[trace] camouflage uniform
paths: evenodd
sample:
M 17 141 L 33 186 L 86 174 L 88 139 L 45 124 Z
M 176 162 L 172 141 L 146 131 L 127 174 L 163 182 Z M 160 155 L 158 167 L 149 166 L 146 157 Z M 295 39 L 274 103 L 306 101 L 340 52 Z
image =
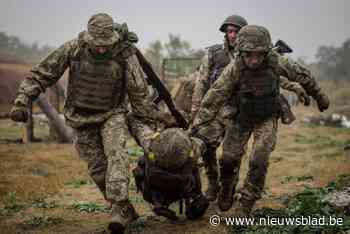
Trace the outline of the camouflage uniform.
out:
M 232 205 L 232 194 L 237 183 L 241 159 L 245 152 L 247 142 L 252 134 L 254 138 L 253 147 L 253 151 L 250 158 L 249 171 L 242 190 L 239 194 L 243 196 L 237 204 L 241 204 L 250 210 L 254 203 L 260 196 L 263 188 L 268 165 L 268 158 L 270 154 L 274 149 L 276 143 L 277 123 L 279 114 L 276 110 L 266 111 L 268 115 L 261 120 L 247 118 L 242 114 L 249 105 L 244 105 L 243 100 L 239 94 L 245 90 L 247 86 L 242 81 L 258 78 L 263 75 L 264 77 L 264 82 L 276 82 L 272 80 L 279 80 L 279 86 L 294 91 L 298 84 L 289 82 L 285 78 L 292 80 L 298 81 L 303 85 L 309 84 L 309 95 L 311 90 L 319 90 L 316 83 L 312 79 L 308 79 L 305 74 L 300 74 L 293 66 L 281 64 L 281 57 L 276 53 L 272 52 L 269 44 L 269 53 L 265 61 L 266 68 L 262 74 L 253 72 L 249 73 L 244 73 L 244 65 L 240 55 L 226 67 L 220 77 L 211 87 L 201 104 L 201 106 L 194 123 L 194 129 L 198 128 L 200 133 L 201 128 L 205 128 L 214 121 L 218 112 L 222 106 L 229 102 L 233 96 L 237 96 L 235 105 L 239 107 L 238 114 L 227 127 L 227 131 L 224 138 L 222 159 L 220 160 L 221 170 L 220 181 L 221 179 L 221 188 L 219 200 L 219 207 L 223 210 L 228 210 Z M 243 33 L 241 32 L 253 29 L 258 26 L 246 26 L 238 33 L 238 40 Z M 260 106 L 256 104 L 255 108 L 272 108 L 262 102 Z M 268 34 L 267 30 L 262 27 L 257 27 L 260 29 Z M 202 136 L 199 134 L 196 135 L 205 139 L 207 135 Z M 245 78 L 242 74 L 246 74 L 248 79 L 243 79 Z M 301 77 L 305 78 L 304 83 L 301 81 Z M 220 204 L 220 200 L 227 201 Z M 255 101 L 258 103 L 259 99 Z
M 17 120 L 24 113 L 29 102 L 35 99 L 50 86 L 57 82 L 68 67 L 70 77 L 67 89 L 67 97 L 64 109 L 64 113 L 67 124 L 73 127 L 76 133 L 75 145 L 80 157 L 87 162 L 89 173 L 107 200 L 112 203 L 112 222 L 123 229 L 124 225 L 130 222 L 137 217 L 136 213 L 128 200 L 129 168 L 128 157 L 125 146 L 128 134 L 126 115 L 128 111 L 128 104 L 131 104 L 133 113 L 141 119 L 151 121 L 157 114 L 153 105 L 149 102 L 147 85 L 143 77 L 143 72 L 135 54 L 135 48 L 129 40 L 113 29 L 113 20 L 109 15 L 101 13 L 91 17 L 88 24 L 88 30 L 81 32 L 77 38 L 67 42 L 47 56 L 43 61 L 31 70 L 31 75 L 21 83 L 12 113 L 13 119 Z M 104 46 L 110 49 L 107 53 L 100 57 L 91 50 L 97 46 Z
M 200 128 L 200 132 L 198 134 L 207 136 L 208 151 L 203 156 L 203 160 L 205 163 L 206 172 L 209 182 L 208 190 L 207 193 L 209 200 L 215 200 L 218 189 L 217 178 L 218 180 L 218 173 L 216 157 L 216 150 L 222 141 L 225 131 L 225 126 L 231 122 L 237 112 L 237 108 L 235 102 L 235 97 L 232 97 L 220 110 L 216 118 L 204 127 Z M 209 47 L 207 53 L 204 57 L 201 64 L 198 78 L 196 79 L 195 86 L 192 98 L 192 118 L 194 119 L 199 108 L 200 104 L 208 90 L 221 74 L 223 70 L 235 56 L 235 48 L 229 44 L 225 38 L 224 44 L 220 44 Z M 300 83 L 306 90 L 308 95 L 310 95 L 319 99 L 326 98 L 320 94 L 320 89 L 308 70 L 297 63 L 290 60 L 282 56 L 278 56 L 281 66 L 284 67 L 284 73 L 288 73 L 288 77 L 297 77 L 293 81 Z M 242 17 L 237 15 L 233 15 L 226 18 L 220 28 L 220 32 L 225 32 L 225 27 L 229 25 L 233 25 L 239 28 L 247 25 L 247 21 Z M 294 83 L 290 83 L 286 78 L 281 83 L 281 88 L 295 92 L 299 95 L 304 90 Z M 290 110 L 286 117 L 290 118 L 292 114 Z M 282 120 L 285 120 L 285 115 L 282 115 Z
M 199 71 L 199 75 L 196 80 L 192 98 L 191 116 L 194 119 L 199 108 L 202 100 L 208 90 L 221 74 L 226 65 L 228 65 L 233 58 L 234 60 L 234 46 L 230 45 L 225 34 L 225 39 L 223 44 L 218 44 L 208 47 L 207 53 L 202 60 Z M 225 131 L 225 127 L 236 111 L 235 105 L 224 105 L 221 109 L 216 119 L 211 122 L 211 124 L 201 128 L 199 134 L 207 136 L 206 141 L 208 147 L 207 151 L 203 156 L 203 160 L 205 164 L 206 174 L 208 178 L 208 188 L 206 192 L 206 195 L 210 201 L 216 200 L 216 195 L 219 189 L 218 184 L 218 171 L 216 157 L 216 151 L 222 140 Z M 242 17 L 238 15 L 233 15 L 226 18 L 220 27 L 221 32 L 225 33 L 227 25 L 231 25 L 240 28 L 247 25 L 247 21 Z

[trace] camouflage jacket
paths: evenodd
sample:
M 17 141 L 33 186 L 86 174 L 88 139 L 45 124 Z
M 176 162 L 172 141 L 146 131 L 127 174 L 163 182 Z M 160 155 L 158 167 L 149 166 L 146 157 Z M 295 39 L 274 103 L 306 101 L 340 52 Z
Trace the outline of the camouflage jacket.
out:
M 130 103 L 134 113 L 139 116 L 150 119 L 156 119 L 158 114 L 154 106 L 150 101 L 146 82 L 144 78 L 142 69 L 135 54 L 132 53 L 130 44 L 119 43 L 114 50 L 119 51 L 118 55 L 125 57 L 126 64 L 125 81 L 125 87 L 127 95 L 119 105 L 106 112 L 87 115 L 78 111 L 68 100 L 65 104 L 64 113 L 66 118 L 67 124 L 73 127 L 79 127 L 88 124 L 99 123 L 104 121 L 115 113 L 126 113 L 128 110 L 128 104 Z M 43 61 L 31 69 L 30 75 L 24 79 L 20 86 L 18 95 L 15 101 L 15 105 L 27 106 L 30 100 L 34 100 L 49 87 L 57 82 L 61 77 L 67 68 L 70 68 L 74 59 L 82 48 L 79 47 L 81 38 L 79 37 L 65 43 L 46 57 Z M 120 90 L 115 91 L 120 93 Z
M 288 80 L 293 81 L 299 83 L 305 90 L 308 95 L 314 97 L 318 94 L 321 90 L 316 81 L 309 70 L 298 63 L 286 57 L 276 53 L 281 70 L 283 70 L 282 74 L 289 79 L 281 81 L 281 88 L 285 89 L 290 90 L 291 86 L 295 86 L 297 84 L 288 84 Z M 197 79 L 195 84 L 194 93 L 192 99 L 192 116 L 197 112 L 204 97 L 206 93 L 209 89 L 211 85 L 209 75 L 208 54 L 203 58 L 200 70 L 200 74 Z M 227 50 L 229 48 L 223 47 Z M 233 55 L 235 53 L 229 52 Z
M 191 107 L 192 117 L 198 110 L 201 102 L 206 93 L 209 89 L 211 85 L 210 77 L 209 73 L 212 65 L 214 65 L 209 62 L 211 60 L 209 50 L 207 50 L 206 53 L 201 62 L 198 75 L 195 82 L 195 86 L 193 90 L 192 103 L 192 109 Z M 223 50 L 225 50 L 226 54 L 230 55 L 230 59 L 234 59 L 234 52 L 232 48 L 231 51 L 225 42 L 223 45 Z
M 231 98 L 235 96 L 238 90 L 236 88 L 239 82 L 239 72 L 240 66 L 237 64 L 239 63 L 236 58 L 227 66 L 225 68 L 218 80 L 213 84 L 204 97 L 194 122 L 194 126 L 197 126 L 215 119 L 217 114 L 223 106 L 231 101 Z M 291 82 L 291 80 L 297 80 L 300 74 L 294 70 L 292 72 L 284 66 L 280 64 L 280 57 L 277 53 L 272 55 L 275 61 L 275 70 L 280 80 L 280 87 L 289 91 L 295 92 L 297 89 L 301 88 L 300 84 L 295 82 Z

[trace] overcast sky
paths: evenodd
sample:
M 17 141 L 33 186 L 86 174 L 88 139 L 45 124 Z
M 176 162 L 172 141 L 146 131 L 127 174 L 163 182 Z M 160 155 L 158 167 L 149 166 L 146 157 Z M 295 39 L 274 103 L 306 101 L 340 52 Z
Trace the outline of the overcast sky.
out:
M 41 45 L 46 44 L 53 46 L 58 46 L 64 42 L 73 38 L 81 31 L 86 29 L 86 24 L 91 15 L 100 12 L 110 13 L 117 22 L 127 22 L 129 28 L 136 32 L 140 38 L 139 47 L 144 48 L 151 42 L 158 39 L 164 42 L 168 40 L 168 33 L 180 34 L 182 38 L 188 40 L 194 48 L 203 48 L 213 44 L 222 42 L 223 36 L 218 30 L 225 17 L 232 14 L 239 14 L 245 17 L 250 24 L 257 24 L 265 26 L 270 30 L 273 40 L 283 39 L 294 48 L 294 58 L 305 57 L 312 61 L 319 45 L 331 45 L 340 46 L 350 35 L 350 13 L 350 0 L 310 0 L 306 1 L 298 0 L 289 1 L 285 0 L 203 0 L 199 1 L 181 0 L 149 0 L 145 1 L 127 0 L 95 0 L 62 0 L 58 1 L 38 0 L 0 0 L 0 30 L 9 34 L 18 36 L 28 43 L 37 42 Z

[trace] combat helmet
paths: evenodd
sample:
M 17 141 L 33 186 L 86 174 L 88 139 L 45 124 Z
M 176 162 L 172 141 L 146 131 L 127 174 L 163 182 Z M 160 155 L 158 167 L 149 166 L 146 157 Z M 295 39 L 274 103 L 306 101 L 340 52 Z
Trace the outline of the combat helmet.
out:
M 237 27 L 241 28 L 247 25 L 248 25 L 248 23 L 246 19 L 241 16 L 237 15 L 231 15 L 226 18 L 222 24 L 219 29 L 221 32 L 225 33 L 225 30 L 228 25 L 233 25 Z
M 237 36 L 237 50 L 243 52 L 241 51 L 245 51 L 249 52 L 251 51 L 262 52 L 267 52 L 272 49 L 271 37 L 269 32 L 265 27 L 254 25 L 247 25 L 242 28 L 239 32 Z
M 192 143 L 190 138 L 183 129 L 176 128 L 169 128 L 158 134 L 153 138 L 150 148 L 151 149 L 150 153 L 149 158 L 155 162 L 157 166 L 166 170 L 175 170 L 183 166 L 190 156 L 192 147 Z

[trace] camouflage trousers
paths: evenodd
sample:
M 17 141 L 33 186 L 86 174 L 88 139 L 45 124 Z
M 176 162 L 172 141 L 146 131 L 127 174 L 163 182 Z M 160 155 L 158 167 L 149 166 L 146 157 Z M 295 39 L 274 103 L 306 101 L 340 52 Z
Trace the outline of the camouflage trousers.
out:
M 233 190 L 238 182 L 239 172 L 242 157 L 246 152 L 248 141 L 253 134 L 253 145 L 251 154 L 249 160 L 249 169 L 242 188 L 241 192 L 248 200 L 252 200 L 254 201 L 261 198 L 261 194 L 264 187 L 269 161 L 269 156 L 274 149 L 276 144 L 278 124 L 278 119 L 274 117 L 257 123 L 251 123 L 242 125 L 236 122 L 229 125 L 224 138 L 222 147 L 223 147 L 222 157 L 220 161 L 222 168 L 221 180 L 232 180 Z
M 223 137 L 225 130 L 225 126 L 222 122 L 217 119 L 215 119 L 207 125 L 203 126 L 198 130 L 197 134 L 203 139 L 205 139 L 207 147 L 207 148 L 206 152 L 202 155 L 203 163 L 204 161 L 205 171 L 207 176 L 209 180 L 214 181 L 218 180 L 218 173 L 217 156 L 216 152 L 223 138 Z
M 125 114 L 114 114 L 107 120 L 101 124 L 91 125 L 75 129 L 76 133 L 75 146 L 81 159 L 87 162 L 89 174 L 105 197 L 107 201 L 116 202 L 122 201 L 128 199 L 129 171 L 129 161 L 126 149 L 126 143 L 128 136 L 128 129 Z
M 208 178 L 212 177 L 214 179 L 218 177 L 218 173 L 217 158 L 216 152 L 222 141 L 225 134 L 225 130 L 228 125 L 232 122 L 233 117 L 237 110 L 231 105 L 225 105 L 219 112 L 216 118 L 212 121 L 207 124 L 202 125 L 198 130 L 197 134 L 203 138 L 206 142 L 208 148 L 205 154 L 202 156 Z

